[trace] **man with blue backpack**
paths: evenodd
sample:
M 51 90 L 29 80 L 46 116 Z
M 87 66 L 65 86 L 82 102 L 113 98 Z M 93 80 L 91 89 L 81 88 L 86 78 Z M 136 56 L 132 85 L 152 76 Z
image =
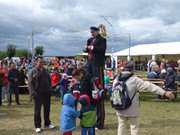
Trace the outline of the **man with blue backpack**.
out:
M 139 135 L 139 113 L 140 109 L 139 102 L 139 96 L 138 92 L 143 91 L 149 91 L 159 95 L 165 96 L 168 98 L 172 99 L 174 98 L 174 94 L 172 92 L 163 90 L 163 89 L 147 81 L 145 81 L 139 78 L 133 74 L 133 66 L 131 63 L 127 63 L 124 67 L 124 70 L 120 73 L 118 74 L 113 83 L 113 90 L 111 98 L 111 103 L 113 108 L 115 108 L 118 119 L 118 124 L 119 122 L 118 129 L 118 135 L 125 135 L 126 133 L 126 129 L 127 123 L 129 120 L 131 132 L 131 135 Z

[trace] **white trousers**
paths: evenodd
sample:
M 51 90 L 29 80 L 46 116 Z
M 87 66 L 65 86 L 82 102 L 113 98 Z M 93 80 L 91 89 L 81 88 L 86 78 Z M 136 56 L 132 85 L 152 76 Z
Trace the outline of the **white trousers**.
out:
M 126 135 L 127 133 L 127 126 L 129 122 L 130 125 L 131 135 L 139 135 L 139 121 L 138 117 L 128 117 L 118 116 L 118 124 L 119 122 L 118 129 L 118 135 Z

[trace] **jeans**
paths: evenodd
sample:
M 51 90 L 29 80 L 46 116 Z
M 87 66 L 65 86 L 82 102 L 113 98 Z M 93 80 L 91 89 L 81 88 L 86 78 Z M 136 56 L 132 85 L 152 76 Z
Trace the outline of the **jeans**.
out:
M 88 128 L 83 128 L 82 126 L 81 131 L 81 135 L 95 135 L 95 128 L 94 127 Z
M 7 86 L 3 86 L 2 89 L 2 100 L 6 100 L 9 101 L 9 85 L 5 85 Z
M 10 84 L 9 91 L 9 104 L 13 103 L 12 102 L 12 94 L 14 91 L 16 103 L 19 104 L 19 89 L 17 84 Z

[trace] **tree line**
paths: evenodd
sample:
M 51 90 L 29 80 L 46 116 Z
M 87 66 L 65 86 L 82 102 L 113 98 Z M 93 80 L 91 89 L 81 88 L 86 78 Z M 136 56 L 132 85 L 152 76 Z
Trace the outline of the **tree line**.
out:
M 18 48 L 14 45 L 13 44 L 9 44 L 6 49 L 5 51 L 0 51 L 0 59 L 8 57 L 8 58 L 17 57 L 25 57 L 27 58 L 32 57 L 32 52 L 31 52 L 27 49 L 16 49 Z M 44 54 L 44 50 L 43 46 L 36 46 L 34 50 L 34 55 L 37 56 L 42 56 Z

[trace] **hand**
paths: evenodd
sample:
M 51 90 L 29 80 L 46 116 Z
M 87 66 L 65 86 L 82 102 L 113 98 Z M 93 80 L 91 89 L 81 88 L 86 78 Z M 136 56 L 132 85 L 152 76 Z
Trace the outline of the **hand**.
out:
M 37 96 L 37 92 L 34 92 L 30 95 L 35 98 Z
M 94 50 L 92 49 L 95 47 L 91 46 L 86 47 L 90 50 Z
M 175 97 L 174 93 L 171 91 L 166 91 L 164 95 L 168 98 L 170 99 L 174 99 Z

